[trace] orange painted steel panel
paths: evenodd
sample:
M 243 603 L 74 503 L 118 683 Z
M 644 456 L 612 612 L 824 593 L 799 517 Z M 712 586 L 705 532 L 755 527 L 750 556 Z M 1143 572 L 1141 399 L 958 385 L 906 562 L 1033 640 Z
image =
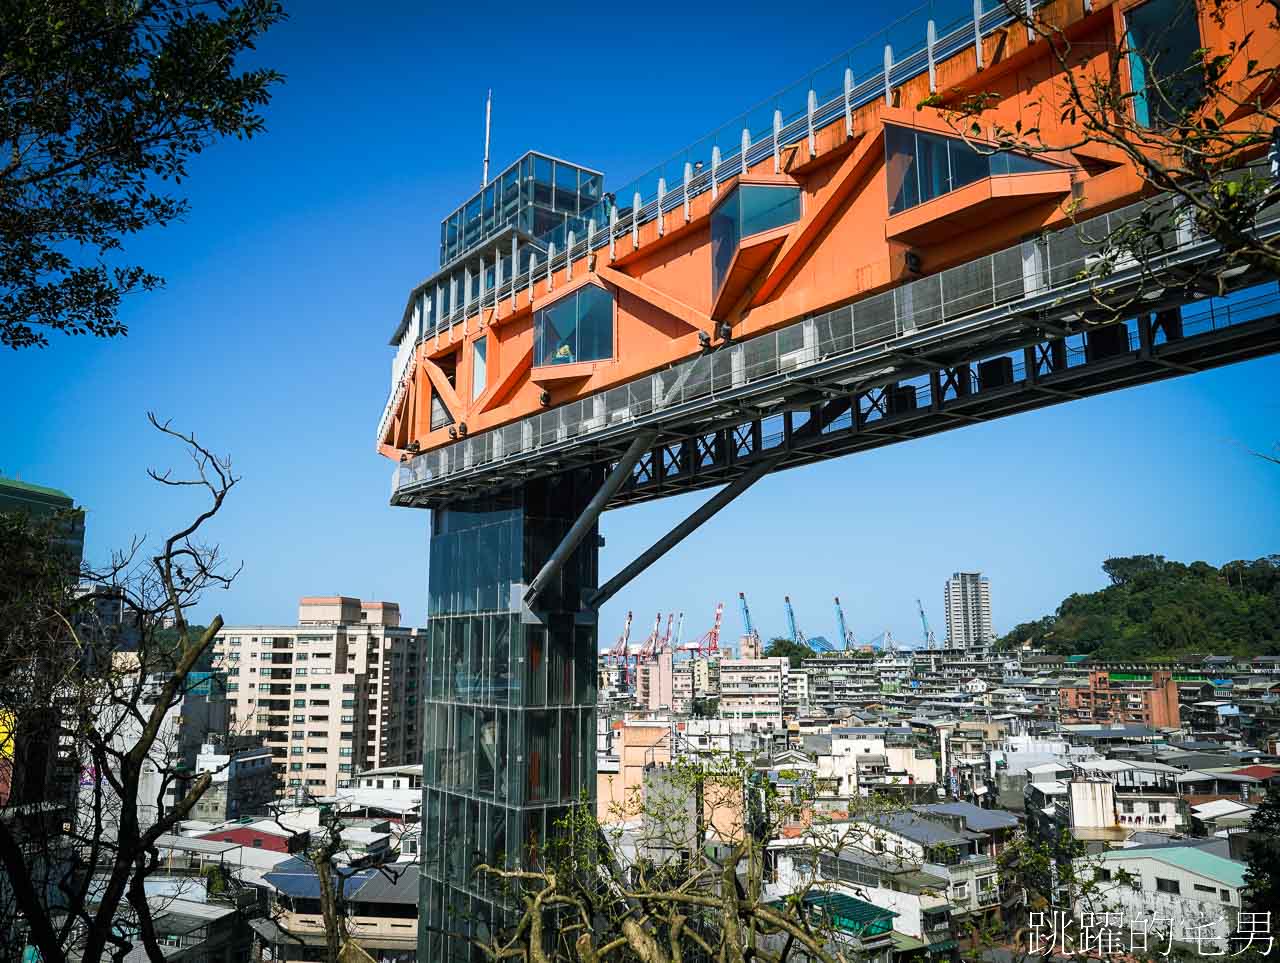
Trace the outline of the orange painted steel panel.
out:
M 451 442 L 447 431 L 429 429 L 429 399 L 433 387 L 471 434 L 543 411 L 545 391 L 553 408 L 632 381 L 699 353 L 699 332 L 718 340 L 713 317 L 730 325 L 733 339 L 769 332 L 802 316 L 851 302 L 920 275 L 905 271 L 910 251 L 926 276 L 1014 244 L 1030 234 L 1099 214 L 1141 198 L 1145 186 L 1121 151 L 1093 143 L 1047 152 L 1044 159 L 1064 165 L 1063 171 L 999 175 L 978 181 L 890 217 L 882 132 L 888 123 L 957 136 L 941 109 L 921 104 L 931 95 L 925 73 L 894 88 L 891 107 L 881 97 L 854 109 L 852 137 L 842 115 L 814 131 L 814 157 L 804 138 L 782 150 L 782 174 L 775 173 L 772 153 L 750 167 L 741 181 L 796 184 L 802 191 L 801 220 L 738 252 L 728 291 L 713 304 L 710 217 L 714 205 L 734 189 L 738 176 L 689 199 L 687 220 L 683 204 L 638 227 L 638 246 L 629 230 L 619 232 L 612 247 L 599 248 L 547 276 L 544 260 L 535 280 L 448 330 L 429 336 L 418 347 L 412 390 L 404 392 L 379 441 L 379 452 L 396 459 L 415 440 L 424 452 Z M 937 88 L 945 105 L 980 91 L 994 96 L 978 120 L 979 134 L 1020 121 L 1039 130 L 1046 146 L 1078 142 L 1082 129 L 1059 111 L 1066 70 L 1080 76 L 1099 71 L 1125 79 L 1128 68 L 1119 54 L 1128 0 L 1096 0 L 1089 14 L 1078 0 L 1055 0 L 1039 12 L 1065 30 L 1073 51 L 1065 65 L 1058 63 L 1045 40 L 1029 41 L 1025 28 L 1015 24 L 982 39 L 983 69 L 977 70 L 972 43 L 936 65 Z M 532 366 L 534 312 L 586 283 L 598 284 L 615 294 L 614 360 L 540 369 Z M 1226 36 L 1260 35 L 1263 66 L 1280 62 L 1280 36 L 1256 3 L 1228 4 L 1222 24 L 1201 16 L 1203 45 L 1221 47 Z M 488 338 L 487 386 L 472 402 L 473 343 Z M 442 362 L 454 371 L 454 385 L 445 374 Z

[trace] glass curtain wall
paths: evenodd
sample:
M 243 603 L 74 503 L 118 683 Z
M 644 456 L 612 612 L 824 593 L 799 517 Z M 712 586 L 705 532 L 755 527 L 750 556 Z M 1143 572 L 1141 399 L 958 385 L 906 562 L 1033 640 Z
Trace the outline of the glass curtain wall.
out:
M 596 667 L 595 623 L 581 618 L 581 598 L 598 584 L 598 536 L 593 528 L 537 603 L 538 619 L 521 615 L 523 587 L 531 581 L 603 480 L 600 469 L 592 469 L 531 483 L 523 490 L 466 502 L 433 512 L 430 545 L 425 683 L 419 960 L 425 963 L 473 959 L 467 937 L 486 938 L 518 920 L 517 902 L 496 879 L 474 871 L 478 865 L 537 867 L 557 836 L 557 826 L 579 800 L 594 807 Z
M 1202 45 L 1198 21 L 1197 5 L 1191 0 L 1149 0 L 1125 13 L 1126 32 L 1125 40 L 1128 56 L 1134 120 L 1144 127 L 1165 126 L 1176 122 L 1179 116 L 1198 105 L 1203 96 L 1204 76 L 1197 54 Z
M 713 271 L 713 297 L 718 295 L 742 240 L 751 236 L 797 221 L 801 214 L 801 200 L 799 187 L 746 184 L 733 189 L 712 213 L 711 236 Z
M 613 357 L 614 299 L 609 292 L 593 284 L 586 284 L 535 314 L 535 345 L 534 366 L 540 366 L 609 359 Z

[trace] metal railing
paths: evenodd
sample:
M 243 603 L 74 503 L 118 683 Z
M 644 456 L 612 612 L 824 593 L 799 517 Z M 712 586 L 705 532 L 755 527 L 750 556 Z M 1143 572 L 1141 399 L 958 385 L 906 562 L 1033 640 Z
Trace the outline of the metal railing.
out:
M 666 370 L 415 456 L 394 470 L 392 492 L 480 470 L 510 465 L 587 438 L 607 438 L 691 404 L 761 393 L 764 385 L 779 385 L 857 363 L 893 362 L 886 351 L 893 341 L 914 341 L 934 328 L 978 327 L 1046 308 L 1059 310 L 1061 319 L 1070 320 L 1069 306 L 1092 307 L 1107 237 L 1153 205 L 1161 216 L 1166 253 L 1141 264 L 1115 266 L 1106 284 L 1140 281 L 1161 269 L 1207 260 L 1218 247 L 1175 224 L 1167 197 L 1134 204 L 1000 251 L 778 329 L 678 363 Z M 1250 321 L 1274 310 L 1274 305 L 1218 304 L 1211 301 L 1191 304 L 1183 316 L 1183 337 Z M 1082 334 L 1066 338 L 1066 367 L 1082 365 L 1089 359 Z M 765 420 L 765 450 L 784 441 L 781 415 Z M 1280 233 L 1280 207 L 1267 211 L 1258 228 L 1260 236 Z M 901 380 L 900 389 L 928 390 L 927 375 Z M 1013 383 L 1027 377 L 1021 354 L 1010 358 Z M 824 428 L 826 434 L 851 425 L 851 411 Z M 867 422 L 886 416 L 875 410 L 861 412 Z M 1137 335 L 1129 332 L 1131 351 Z
M 892 24 L 869 37 L 621 187 L 576 218 L 586 229 L 575 231 L 562 224 L 541 236 L 532 244 L 534 261 L 470 300 L 464 298 L 433 326 L 422 325 L 418 343 L 527 287 L 539 277 L 563 268 L 567 263 L 629 234 L 637 238 L 639 227 L 736 177 L 749 167 L 813 137 L 815 133 L 843 117 L 851 127 L 853 111 L 889 94 L 893 88 L 925 74 L 933 75 L 935 66 L 1016 19 L 1003 0 L 928 0 Z M 377 431 L 378 444 L 411 372 L 417 352 L 409 350 L 394 381 Z M 948 17 L 939 27 L 937 16 Z

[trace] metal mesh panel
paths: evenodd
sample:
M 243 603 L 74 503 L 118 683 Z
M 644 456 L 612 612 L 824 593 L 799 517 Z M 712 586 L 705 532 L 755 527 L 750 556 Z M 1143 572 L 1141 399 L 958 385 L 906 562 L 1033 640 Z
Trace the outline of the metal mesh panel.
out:
M 990 258 L 992 276 L 994 280 L 994 302 L 998 304 L 1011 300 L 1022 298 L 1026 293 L 1021 252 L 1018 248 L 1002 250 Z
M 718 393 L 723 392 L 730 389 L 740 382 L 744 347 L 740 344 L 735 344 L 727 350 L 717 352 L 711 355 L 712 373 L 712 391 Z M 735 382 L 734 377 L 735 368 L 739 373 L 739 382 Z
M 885 340 L 896 335 L 893 296 L 893 292 L 886 292 L 856 303 L 853 308 L 854 343 L 859 348 Z
M 994 303 L 990 260 L 984 258 L 946 270 L 940 275 L 944 313 L 946 317 L 952 318 L 989 307 Z
M 608 423 L 614 424 L 629 420 L 633 417 L 631 412 L 630 397 L 628 389 L 626 385 L 606 391 L 604 397 Z
M 743 345 L 745 354 L 745 376 L 749 382 L 778 373 L 778 349 L 776 336 L 770 334 L 749 340 Z
M 824 313 L 815 319 L 819 356 L 824 357 L 849 351 L 853 346 L 852 309 L 847 306 Z
M 710 393 L 712 388 L 711 377 L 712 372 L 711 355 L 701 355 L 691 361 L 684 364 L 691 366 L 691 370 L 684 383 L 681 400 L 688 400 L 700 397 Z
M 935 275 L 903 285 L 893 290 L 895 312 L 899 321 L 899 329 L 905 331 L 928 327 L 942 321 L 940 278 Z
M 1086 256 L 1099 248 L 1097 232 L 1104 230 L 1104 225 L 1087 222 L 1079 227 L 1068 228 L 1050 235 L 1048 242 L 1049 266 L 1049 283 L 1054 286 L 1065 284 L 1081 276 L 1086 267 Z

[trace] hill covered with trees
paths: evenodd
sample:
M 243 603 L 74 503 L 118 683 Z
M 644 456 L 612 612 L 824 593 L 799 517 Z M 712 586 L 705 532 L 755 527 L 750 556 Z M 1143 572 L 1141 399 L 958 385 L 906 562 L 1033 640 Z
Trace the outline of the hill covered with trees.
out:
M 1097 592 L 1070 595 L 1052 615 L 1018 625 L 997 643 L 1002 648 L 1013 648 L 1029 642 L 1056 654 L 1089 654 L 1101 659 L 1174 659 L 1192 654 L 1251 655 L 1280 655 L 1280 554 L 1251 561 L 1234 561 L 1217 568 L 1204 562 L 1180 563 L 1156 554 L 1106 559 L 1102 566 L 1111 583 Z

